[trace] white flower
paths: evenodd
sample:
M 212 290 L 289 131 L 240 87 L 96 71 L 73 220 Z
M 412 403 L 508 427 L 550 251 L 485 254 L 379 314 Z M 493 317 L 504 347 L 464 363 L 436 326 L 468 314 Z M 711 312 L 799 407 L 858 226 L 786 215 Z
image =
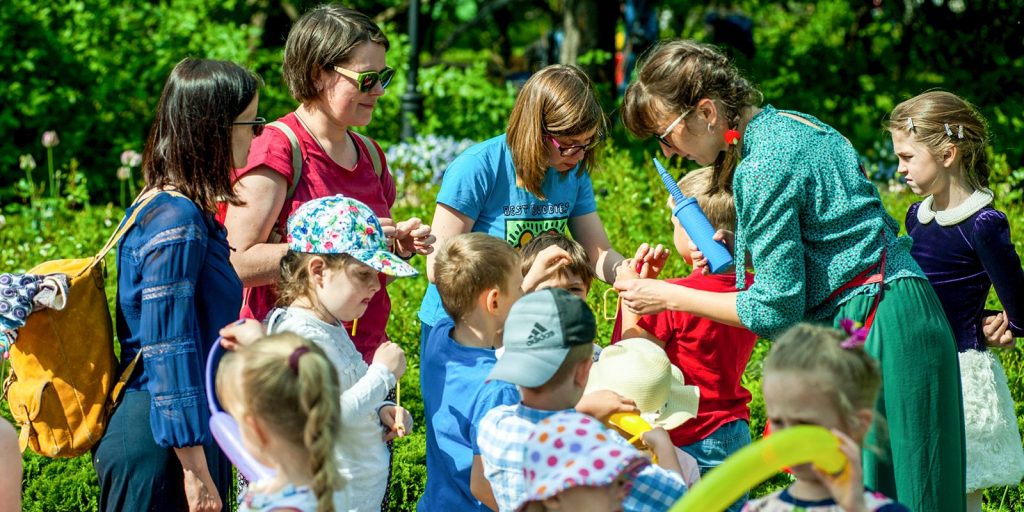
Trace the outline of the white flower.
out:
M 117 178 L 122 181 L 125 181 L 131 179 L 131 168 L 127 165 L 118 168 L 117 173 Z
M 33 171 L 36 167 L 36 162 L 31 154 L 24 154 L 19 156 L 19 165 L 22 170 Z
M 56 131 L 45 131 L 41 140 L 42 145 L 47 148 L 51 148 L 56 146 L 60 143 L 59 138 Z
M 122 165 L 130 167 L 136 167 L 140 165 L 142 160 L 142 155 L 137 152 L 133 150 L 127 150 L 121 153 L 120 160 Z

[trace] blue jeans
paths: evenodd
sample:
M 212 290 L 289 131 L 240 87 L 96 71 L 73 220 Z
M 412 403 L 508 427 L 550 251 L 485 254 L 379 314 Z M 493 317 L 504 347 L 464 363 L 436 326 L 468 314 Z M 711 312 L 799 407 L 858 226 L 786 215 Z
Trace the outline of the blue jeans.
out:
M 751 435 L 748 422 L 744 420 L 735 420 L 721 426 L 704 439 L 695 443 L 679 448 L 696 459 L 702 476 L 707 472 L 721 464 L 727 457 L 751 443 Z M 746 494 L 739 500 L 726 509 L 731 512 L 738 512 L 747 500 Z

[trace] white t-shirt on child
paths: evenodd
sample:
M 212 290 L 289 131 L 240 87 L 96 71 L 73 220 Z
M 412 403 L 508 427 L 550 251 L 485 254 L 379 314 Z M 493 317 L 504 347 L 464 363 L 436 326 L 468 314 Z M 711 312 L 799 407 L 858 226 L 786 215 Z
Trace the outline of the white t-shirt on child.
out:
M 338 373 L 341 386 L 342 434 L 335 449 L 335 457 L 343 476 L 347 481 L 343 491 L 351 511 L 378 512 L 385 494 L 390 463 L 390 455 L 382 438 L 383 431 L 377 411 L 385 402 L 386 395 L 395 384 L 394 375 L 382 364 L 367 365 L 343 326 L 330 324 L 317 319 L 312 312 L 301 308 L 290 307 L 274 309 L 267 317 L 268 332 L 275 333 L 284 331 L 293 332 L 311 341 L 324 351 Z

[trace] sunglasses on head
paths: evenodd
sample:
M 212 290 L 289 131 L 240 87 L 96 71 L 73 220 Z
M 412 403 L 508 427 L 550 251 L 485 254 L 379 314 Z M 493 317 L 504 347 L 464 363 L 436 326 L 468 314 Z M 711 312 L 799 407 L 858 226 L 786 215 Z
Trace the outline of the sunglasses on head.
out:
M 382 88 L 387 88 L 395 74 L 395 68 L 387 67 L 379 71 L 371 71 L 357 72 L 335 65 L 330 65 L 329 67 L 340 74 L 354 80 L 359 91 L 365 93 L 374 89 L 378 82 L 381 84 Z
M 253 135 L 257 137 L 261 135 L 267 122 L 265 118 L 261 117 L 257 117 L 252 121 L 236 121 L 231 124 L 234 125 L 250 125 L 253 131 Z
M 599 132 L 587 144 L 577 145 L 571 145 L 563 146 L 557 141 L 553 135 L 548 134 L 550 141 L 563 157 L 572 156 L 582 151 L 590 151 L 597 147 L 605 138 L 604 132 Z

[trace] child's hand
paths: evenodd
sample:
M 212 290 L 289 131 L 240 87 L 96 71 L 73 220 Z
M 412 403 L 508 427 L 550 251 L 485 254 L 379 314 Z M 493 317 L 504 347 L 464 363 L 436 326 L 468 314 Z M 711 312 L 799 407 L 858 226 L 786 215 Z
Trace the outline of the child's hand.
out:
M 384 343 L 377 348 L 373 357 L 372 363 L 385 365 L 394 375 L 397 382 L 405 372 L 407 364 L 405 354 L 401 347 L 394 343 L 389 341 Z
M 523 292 L 528 293 L 534 291 L 537 285 L 545 281 L 554 276 L 559 269 L 570 264 L 572 260 L 568 252 L 558 246 L 552 245 L 542 250 L 536 257 L 530 269 L 524 278 L 522 286 Z
M 1009 330 L 1009 321 L 1005 311 L 992 315 L 984 317 L 982 323 L 982 331 L 985 336 L 987 346 L 995 348 L 1013 348 L 1015 344 L 1015 340 L 1012 331 Z
M 840 473 L 834 475 L 823 472 L 812 466 L 813 470 L 828 489 L 835 501 L 844 511 L 853 512 L 867 512 L 864 496 L 864 490 L 862 478 L 861 459 L 861 449 L 859 445 L 843 432 L 833 428 L 832 432 L 839 440 L 839 449 L 847 458 L 847 464 Z
M 648 431 L 642 434 L 641 438 L 646 446 L 656 457 L 657 465 L 668 470 L 673 471 L 682 476 L 683 472 L 677 456 L 675 447 L 668 432 L 663 427 L 655 427 Z
M 710 270 L 707 266 L 708 263 L 702 252 L 698 250 L 696 245 L 691 238 L 688 244 L 690 250 L 693 263 L 693 269 L 695 272 L 699 271 L 705 274 L 709 274 Z M 734 248 L 734 233 L 728 230 L 718 229 L 713 237 L 714 240 L 724 243 L 729 253 L 732 253 Z
M 379 410 L 379 416 L 381 423 L 389 430 L 383 436 L 383 441 L 387 442 L 397 437 L 404 437 L 412 432 L 413 422 L 411 414 L 405 409 L 399 406 L 390 405 L 386 405 Z
M 631 265 L 636 265 L 640 263 L 640 268 L 635 269 L 641 278 L 656 278 L 663 269 L 666 262 L 669 256 L 669 252 L 665 247 L 660 244 L 652 248 L 648 243 L 643 243 L 638 248 L 632 261 Z
M 576 406 L 576 410 L 581 413 L 589 415 L 597 419 L 603 423 L 607 423 L 610 416 L 617 413 L 640 413 L 634 401 L 624 397 L 610 390 L 599 390 L 584 395 L 579 401 Z
M 266 336 L 263 326 L 260 322 L 252 319 L 244 319 L 235 322 L 220 329 L 219 334 L 221 338 L 220 344 L 227 350 L 235 350 L 239 347 L 249 345 Z

